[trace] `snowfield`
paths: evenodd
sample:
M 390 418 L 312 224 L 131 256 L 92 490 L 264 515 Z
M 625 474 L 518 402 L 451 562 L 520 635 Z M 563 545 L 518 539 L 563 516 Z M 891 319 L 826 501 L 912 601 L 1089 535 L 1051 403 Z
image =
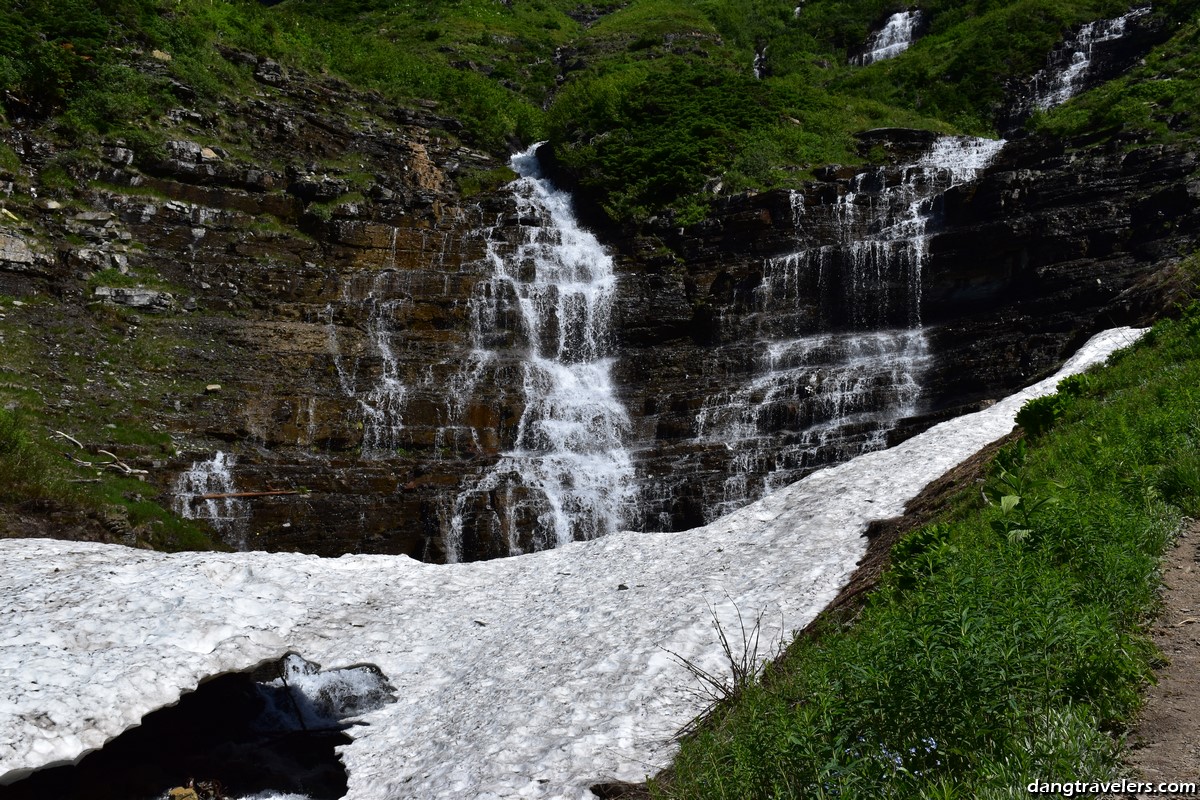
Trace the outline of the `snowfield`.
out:
M 349 771 L 349 798 L 588 798 L 590 784 L 607 779 L 639 780 L 669 763 L 675 732 L 706 705 L 696 683 L 672 652 L 711 672 L 725 672 L 712 614 L 738 639 L 738 610 L 747 621 L 762 613 L 764 644 L 805 625 L 834 597 L 866 550 L 862 533 L 870 520 L 897 515 L 926 484 L 1012 428 L 1015 413 L 1027 399 L 1053 391 L 1056 381 L 1135 341 L 1142 332 L 1122 327 L 1097 335 L 1056 375 L 975 414 L 948 421 L 898 446 L 819 472 L 700 529 L 679 533 L 623 533 L 525 556 L 481 563 L 434 566 L 392 556 L 348 556 L 332 559 L 290 554 L 160 554 L 114 546 L 44 540 L 0 540 L 0 783 L 9 783 L 40 767 L 73 762 L 212 675 L 249 668 L 293 650 L 327 668 L 366 663 L 378 665 L 397 689 L 398 701 L 363 716 L 342 756 Z

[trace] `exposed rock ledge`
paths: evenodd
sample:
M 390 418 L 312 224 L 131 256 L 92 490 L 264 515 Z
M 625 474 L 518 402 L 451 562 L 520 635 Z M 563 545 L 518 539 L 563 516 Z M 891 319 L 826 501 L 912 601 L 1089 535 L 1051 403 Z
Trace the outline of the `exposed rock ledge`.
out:
M 158 554 L 99 545 L 44 540 L 0 541 L 0 679 L 7 700 L 0 712 L 0 783 L 13 781 L 30 770 L 78 758 L 192 688 L 203 676 L 247 668 L 294 648 L 327 665 L 373 661 L 390 677 L 402 701 L 370 713 L 343 754 L 350 776 L 349 799 L 540 796 L 589 797 L 587 786 L 603 779 L 638 780 L 671 757 L 673 733 L 701 709 L 686 672 L 670 652 L 717 673 L 723 667 L 709 608 L 727 629 L 762 612 L 764 642 L 803 626 L 834 597 L 865 551 L 863 532 L 872 519 L 895 516 L 923 486 L 1011 428 L 1016 411 L 1028 398 L 1052 391 L 1057 381 L 1135 340 L 1139 332 L 1125 327 L 1096 336 L 1056 375 L 979 412 L 941 424 L 902 444 L 817 473 L 703 528 L 680 534 L 621 534 L 512 559 L 448 566 L 422 564 L 400 556 L 348 556 L 328 560 L 296 554 Z

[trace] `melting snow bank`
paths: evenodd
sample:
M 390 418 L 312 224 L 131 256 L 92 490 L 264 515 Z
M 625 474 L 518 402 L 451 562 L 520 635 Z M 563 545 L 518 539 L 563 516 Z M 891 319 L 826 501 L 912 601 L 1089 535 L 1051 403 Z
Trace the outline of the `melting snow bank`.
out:
M 638 780 L 665 765 L 673 753 L 672 735 L 705 705 L 687 673 L 668 650 L 718 673 L 723 665 L 709 607 L 728 629 L 737 630 L 737 610 L 750 619 L 762 612 L 764 642 L 803 626 L 833 599 L 865 551 L 862 533 L 870 520 L 898 515 L 923 486 L 1012 428 L 1015 413 L 1028 398 L 1053 391 L 1056 381 L 1135 341 L 1141 332 L 1123 327 L 1094 336 L 1059 373 L 984 410 L 941 424 L 901 444 L 817 473 L 699 529 L 681 533 L 623 533 L 516 558 L 456 565 L 426 565 L 398 556 L 356 556 L 328 559 L 292 554 L 158 554 L 102 545 L 42 540 L 0 540 L 0 735 L 0 781 L 11 781 L 32 769 L 76 759 L 193 687 L 205 676 L 251 667 L 293 649 L 327 665 L 376 663 L 398 692 L 399 702 L 364 714 L 342 756 L 350 775 L 349 798 L 589 797 L 588 785 L 602 779 Z

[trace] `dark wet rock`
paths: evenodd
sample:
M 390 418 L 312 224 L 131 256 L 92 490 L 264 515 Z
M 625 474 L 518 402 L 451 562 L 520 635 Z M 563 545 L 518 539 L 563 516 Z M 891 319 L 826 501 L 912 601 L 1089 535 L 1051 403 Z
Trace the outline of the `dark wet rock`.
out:
M 170 506 L 176 477 L 220 449 L 239 455 L 234 477 L 240 491 L 296 490 L 298 494 L 257 498 L 245 505 L 249 547 L 321 553 L 378 552 L 440 560 L 455 499 L 514 445 L 523 408 L 522 334 L 514 314 L 504 313 L 482 342 L 472 339 L 473 310 L 491 272 L 487 251 L 515 248 L 531 219 L 501 190 L 464 198 L 455 185 L 462 174 L 502 167 L 501 159 L 446 137 L 462 127 L 425 106 L 401 110 L 333 81 L 316 81 L 230 50 L 229 60 L 255 69 L 263 95 L 221 109 L 219 125 L 242 132 L 242 147 L 202 146 L 182 127 L 160 151 L 135 151 L 126 143 L 109 142 L 97 163 L 103 185 L 82 183 L 71 211 L 29 205 L 33 228 L 0 227 L 0 294 L 55 297 L 31 322 L 49 375 L 61 351 L 98 364 L 96 348 L 114 330 L 137 346 L 138 370 L 148 387 L 110 388 L 174 438 L 179 454 L 161 457 L 147 489 Z M 1059 144 L 1028 139 L 1010 146 L 977 184 L 953 189 L 936 206 L 922 279 L 920 313 L 934 357 L 919 406 L 888 435 L 896 441 L 961 409 L 974 408 L 1049 372 L 1095 329 L 1148 320 L 1174 302 L 1178 254 L 1195 249 L 1200 193 L 1194 154 L 1182 147 L 1072 151 Z M 798 193 L 774 191 L 718 199 L 711 217 L 685 230 L 665 218 L 633 230 L 592 221 L 615 254 L 619 279 L 611 336 L 616 382 L 630 418 L 629 437 L 646 493 L 632 526 L 680 529 L 702 524 L 724 492 L 731 458 L 722 442 L 698 441 L 696 421 L 710 399 L 734 393 L 752 380 L 764 354 L 756 338 L 868 330 L 861 310 L 847 306 L 851 282 L 836 269 L 794 287 L 786 313 L 764 314 L 759 304 L 767 260 L 829 244 L 843 235 L 838 210 L 864 211 L 906 176 L 894 166 L 870 171 L 849 203 L 850 183 L 864 168 L 830 166 Z M 507 542 L 480 520 L 520 498 L 481 492 L 466 509 L 465 558 L 507 553 Z M 794 439 L 820 412 L 800 388 L 757 420 L 763 435 Z M 864 150 L 907 160 L 930 140 L 927 133 L 883 129 L 860 136 Z M 912 323 L 901 283 L 891 279 L 877 292 L 870 325 L 902 329 Z M 145 277 L 155 289 L 88 287 L 87 278 L 105 268 Z M 37 166 L 54 157 L 53 145 L 28 140 L 13 148 Z M 46 401 L 66 410 L 84 405 L 65 377 Z M 129 308 L 159 311 L 137 325 L 121 317 Z M 392 403 L 389 428 L 377 429 L 370 415 Z M 829 450 L 802 466 L 810 469 L 840 456 Z M 496 354 L 471 367 L 476 346 Z M 97 374 L 88 392 L 105 392 L 105 375 Z M 511 310 L 517 298 L 503 296 L 495 307 Z M 564 69 L 588 54 L 564 54 Z M 854 429 L 847 434 L 860 442 L 872 432 Z M 387 396 L 389 380 L 404 390 Z

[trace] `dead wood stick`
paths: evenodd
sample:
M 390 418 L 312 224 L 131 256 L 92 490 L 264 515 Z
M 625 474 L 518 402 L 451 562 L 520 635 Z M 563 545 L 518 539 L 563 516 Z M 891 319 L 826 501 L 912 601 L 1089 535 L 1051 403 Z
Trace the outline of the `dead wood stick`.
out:
M 115 455 L 109 451 L 101 449 L 97 449 L 98 453 L 108 456 L 114 460 L 105 465 L 112 468 L 121 470 L 127 474 L 149 474 L 147 470 L 135 469 L 130 467 Z
M 63 438 L 71 442 L 76 445 L 80 449 L 85 449 L 83 444 L 73 437 L 63 432 L 55 430 L 54 434 Z
M 193 498 L 195 500 L 203 500 L 233 498 L 241 498 L 271 496 L 290 495 L 300 494 L 300 490 L 270 490 L 266 491 L 254 491 L 223 493 L 218 493 L 199 495 Z

